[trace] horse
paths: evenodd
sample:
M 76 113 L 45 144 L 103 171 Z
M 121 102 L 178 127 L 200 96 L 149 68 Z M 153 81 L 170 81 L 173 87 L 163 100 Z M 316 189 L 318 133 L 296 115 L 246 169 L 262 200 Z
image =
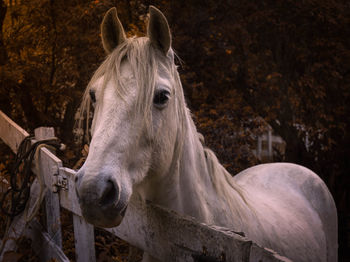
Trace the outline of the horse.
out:
M 78 170 L 76 178 L 76 189 L 83 216 L 87 222 L 99 227 L 114 227 L 119 225 L 127 213 L 127 206 L 135 201 L 149 201 L 193 217 L 200 222 L 221 226 L 245 233 L 246 237 L 264 247 L 269 248 L 294 261 L 337 261 L 337 214 L 334 201 L 324 182 L 312 171 L 302 166 L 290 163 L 275 163 L 261 164 L 247 169 L 234 176 L 228 173 L 211 150 L 205 147 L 201 141 L 201 136 L 197 131 L 186 103 L 177 67 L 174 61 L 175 54 L 171 46 L 172 38 L 167 20 L 161 11 L 150 5 L 147 36 L 127 38 L 115 8 L 110 9 L 105 15 L 101 24 L 102 44 L 108 56 L 94 74 L 85 91 L 80 111 L 89 116 L 90 102 L 95 106 L 91 126 L 91 140 L 89 153 L 83 166 Z M 155 258 L 144 253 L 143 261 L 159 261 Z

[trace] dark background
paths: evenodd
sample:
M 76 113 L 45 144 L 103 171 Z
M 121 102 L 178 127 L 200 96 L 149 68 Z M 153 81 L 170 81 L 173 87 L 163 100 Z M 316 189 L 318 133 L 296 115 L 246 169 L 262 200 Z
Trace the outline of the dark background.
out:
M 177 60 L 188 104 L 200 132 L 204 134 L 207 145 L 214 150 L 225 167 L 233 174 L 260 162 L 251 151 L 256 148 L 256 137 L 264 132 L 268 124 L 285 142 L 285 153 L 276 155 L 274 161 L 285 161 L 301 164 L 313 170 L 326 182 L 336 201 L 339 220 L 339 261 L 350 261 L 345 252 L 350 249 L 350 210 L 349 206 L 350 154 L 350 99 L 350 3 L 345 0 L 315 0 L 293 1 L 251 0 L 229 1 L 218 0 L 148 1 L 25 0 L 21 1 L 0 0 L 0 109 L 20 125 L 30 131 L 39 126 L 54 126 L 59 138 L 70 147 L 65 154 L 68 165 L 73 163 L 80 153 L 81 148 L 74 143 L 73 130 L 75 121 L 74 116 L 88 81 L 105 56 L 100 40 L 99 25 L 105 12 L 112 6 L 117 6 L 120 19 L 129 35 L 145 35 L 148 5 L 153 4 L 162 10 L 168 19 L 173 35 L 173 46 L 181 60 Z

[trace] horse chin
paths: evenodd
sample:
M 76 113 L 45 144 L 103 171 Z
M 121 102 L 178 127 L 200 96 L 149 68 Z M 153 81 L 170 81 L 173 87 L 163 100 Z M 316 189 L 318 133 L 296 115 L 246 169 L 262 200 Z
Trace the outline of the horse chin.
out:
M 82 209 L 82 214 L 85 220 L 89 223 L 97 227 L 104 228 L 111 228 L 116 227 L 120 225 L 124 217 L 126 209 L 126 206 L 125 208 L 122 212 L 118 213 L 113 210 L 106 211 L 102 213 L 99 214 L 95 212 L 90 212 L 93 210 L 89 209 Z
M 92 224 L 97 227 L 104 228 L 111 228 L 116 227 L 120 225 L 123 219 L 124 218 L 120 215 L 119 215 L 114 218 L 115 219 L 109 220 L 105 219 L 101 219 L 97 221 L 86 221 Z

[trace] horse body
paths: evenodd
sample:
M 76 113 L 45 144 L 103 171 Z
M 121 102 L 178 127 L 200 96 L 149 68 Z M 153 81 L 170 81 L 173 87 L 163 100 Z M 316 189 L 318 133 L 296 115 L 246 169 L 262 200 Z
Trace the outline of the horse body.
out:
M 274 163 L 268 164 L 258 165 L 243 171 L 234 177 L 234 181 L 249 194 L 250 203 L 254 204 L 254 209 L 259 227 L 254 229 L 245 224 L 244 232 L 247 232 L 248 237 L 255 240 L 261 245 L 272 249 L 295 261 L 337 261 L 337 219 L 335 205 L 333 199 L 324 183 L 316 174 L 302 166 L 288 163 Z
M 244 232 L 246 236 L 264 247 L 270 248 L 295 261 L 337 261 L 337 220 L 334 202 L 327 188 L 320 178 L 311 171 L 301 166 L 284 163 L 259 165 L 248 169 L 233 177 L 221 165 L 212 151 L 204 147 L 186 105 L 180 80 L 174 61 L 174 54 L 171 48 L 171 35 L 163 13 L 151 6 L 148 37 L 127 39 L 114 8 L 106 14 L 101 27 L 103 44 L 109 56 L 94 75 L 85 93 L 83 104 L 89 105 L 90 100 L 95 100 L 95 111 L 91 130 L 92 136 L 89 154 L 86 161 L 77 174 L 76 187 L 83 215 L 87 221 L 97 226 L 106 227 L 118 226 L 127 212 L 127 206 L 134 201 L 150 201 L 172 209 L 180 213 L 195 217 L 198 221 L 225 227 Z M 145 253 L 144 261 L 158 261 Z
M 202 146 L 191 118 L 188 113 L 188 122 L 186 139 L 180 157 L 178 172 L 173 172 L 170 180 L 167 176 L 163 182 L 159 180 L 146 180 L 140 187 L 144 195 L 155 203 L 175 210 L 181 214 L 191 215 L 202 222 L 230 228 L 238 232 L 244 232 L 246 236 L 262 246 L 270 248 L 294 261 L 337 261 L 337 221 L 335 205 L 329 191 L 321 179 L 309 169 L 301 166 L 289 163 L 274 163 L 258 165 L 247 169 L 232 177 L 222 166 L 210 150 Z M 144 194 L 143 188 L 150 188 L 149 192 Z M 134 194 L 138 194 L 137 187 Z

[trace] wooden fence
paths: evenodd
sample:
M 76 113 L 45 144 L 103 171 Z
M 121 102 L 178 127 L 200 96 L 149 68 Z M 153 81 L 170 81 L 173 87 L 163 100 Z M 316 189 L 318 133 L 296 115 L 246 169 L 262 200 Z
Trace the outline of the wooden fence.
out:
M 285 142 L 280 136 L 276 135 L 273 134 L 273 129 L 269 126 L 267 126 L 267 131 L 263 134 L 259 136 L 256 138 L 257 146 L 255 150 L 253 150 L 253 152 L 258 159 L 263 162 L 271 162 L 274 158 L 274 156 L 284 156 L 285 152 L 286 143 Z
M 261 247 L 238 233 L 228 229 L 199 223 L 189 216 L 182 216 L 171 210 L 149 203 L 140 203 L 133 205 L 129 205 L 127 214 L 120 226 L 106 230 L 133 245 L 147 252 L 161 261 L 257 261 L 291 261 L 271 250 Z M 11 224 L 6 243 L 0 258 L 0 262 L 6 252 L 16 250 L 16 244 L 15 240 L 24 235 L 32 239 L 32 246 L 34 250 L 40 257 L 43 262 L 52 259 L 59 261 L 69 261 L 62 250 L 62 238 L 60 218 L 60 206 L 73 213 L 74 234 L 75 242 L 76 261 L 96 261 L 93 226 L 85 222 L 82 217 L 75 190 L 74 178 L 76 171 L 62 166 L 62 161 L 58 158 L 47 148 L 41 148 L 39 155 L 39 166 L 32 166 L 33 173 L 42 175 L 47 189 L 44 200 L 44 207 L 47 224 L 45 230 L 35 219 L 27 223 L 24 213 L 16 217 Z M 0 138 L 16 153 L 20 142 L 29 134 L 0 111 Z M 35 141 L 53 137 L 54 133 L 53 128 L 41 128 L 35 129 Z M 32 208 L 38 200 L 39 184 L 37 177 L 31 187 L 31 196 L 28 211 Z

